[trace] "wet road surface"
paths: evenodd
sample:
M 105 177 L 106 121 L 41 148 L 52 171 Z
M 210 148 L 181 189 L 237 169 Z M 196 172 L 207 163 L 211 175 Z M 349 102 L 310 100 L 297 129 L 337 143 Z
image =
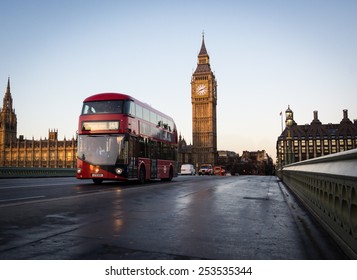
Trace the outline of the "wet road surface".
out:
M 114 182 L 106 182 L 99 186 L 94 185 L 89 181 L 81 181 L 71 178 L 13 179 L 0 179 L 0 259 L 265 259 L 344 259 L 345 257 L 325 233 L 299 204 L 292 195 L 276 177 L 268 176 L 181 176 L 170 182 L 153 182 L 143 185 Z

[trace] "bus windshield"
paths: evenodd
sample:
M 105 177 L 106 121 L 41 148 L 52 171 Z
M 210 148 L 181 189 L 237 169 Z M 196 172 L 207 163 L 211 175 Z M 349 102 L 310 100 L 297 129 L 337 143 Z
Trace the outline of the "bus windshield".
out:
M 126 105 L 124 101 L 122 100 L 112 100 L 108 101 L 99 101 L 85 102 L 83 105 L 82 111 L 82 115 L 93 114 L 123 114 L 127 113 L 128 110 L 125 105 Z
M 126 162 L 127 156 L 128 146 L 125 140 L 125 135 L 103 135 L 99 136 L 87 135 L 79 135 L 78 142 L 78 157 L 83 160 L 96 165 L 113 165 Z

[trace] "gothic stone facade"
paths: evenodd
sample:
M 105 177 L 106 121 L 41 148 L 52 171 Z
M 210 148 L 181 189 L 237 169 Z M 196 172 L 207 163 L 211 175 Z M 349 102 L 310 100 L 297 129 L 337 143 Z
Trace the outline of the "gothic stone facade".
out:
M 77 143 L 73 137 L 71 140 L 58 140 L 58 130 L 49 130 L 49 135 L 48 139 L 40 140 L 26 140 L 23 136 L 17 137 L 17 118 L 13 107 L 10 89 L 10 79 L 8 79 L 7 87 L 5 95 L 3 99 L 3 106 L 0 113 L 0 167 L 34 167 L 57 168 L 74 168 L 76 164 L 76 157 Z

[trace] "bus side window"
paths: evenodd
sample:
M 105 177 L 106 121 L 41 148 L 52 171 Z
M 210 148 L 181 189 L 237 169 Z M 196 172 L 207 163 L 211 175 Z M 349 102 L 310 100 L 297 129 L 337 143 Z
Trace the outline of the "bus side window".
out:
M 137 156 L 140 157 L 146 157 L 146 152 L 147 140 L 143 138 L 138 138 L 138 143 Z
M 135 103 L 132 101 L 126 101 L 124 105 L 124 109 L 123 113 L 126 114 L 127 114 L 134 117 L 135 115 L 136 117 L 136 110 Z
M 154 112 L 150 111 L 150 122 L 153 124 L 157 125 L 158 123 L 157 118 L 157 114 Z
M 144 108 L 143 109 L 143 119 L 149 122 L 150 122 L 150 113 L 148 109 Z
M 150 146 L 150 158 L 155 159 L 159 158 L 158 157 L 158 143 L 155 141 L 151 141 L 149 142 Z
M 143 117 L 143 109 L 140 105 L 136 104 L 135 103 L 136 107 L 136 117 L 142 119 Z
M 130 113 L 133 117 L 136 116 L 136 107 L 134 102 L 130 102 Z

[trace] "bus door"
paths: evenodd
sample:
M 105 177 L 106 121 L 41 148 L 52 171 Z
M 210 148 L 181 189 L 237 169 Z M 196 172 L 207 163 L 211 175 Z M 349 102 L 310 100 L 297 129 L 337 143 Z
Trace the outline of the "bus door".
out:
M 138 170 L 137 150 L 137 141 L 138 141 L 137 137 L 130 136 L 128 140 L 128 164 L 127 166 L 128 178 L 137 178 Z
M 151 159 L 151 169 L 150 167 L 151 173 L 151 179 L 156 179 L 157 177 L 157 159 Z
M 150 140 L 149 143 L 149 155 L 151 160 L 150 163 L 151 163 L 150 170 L 150 175 L 152 179 L 156 179 L 158 174 L 158 162 L 157 158 L 158 158 L 157 154 L 158 144 L 155 140 Z

